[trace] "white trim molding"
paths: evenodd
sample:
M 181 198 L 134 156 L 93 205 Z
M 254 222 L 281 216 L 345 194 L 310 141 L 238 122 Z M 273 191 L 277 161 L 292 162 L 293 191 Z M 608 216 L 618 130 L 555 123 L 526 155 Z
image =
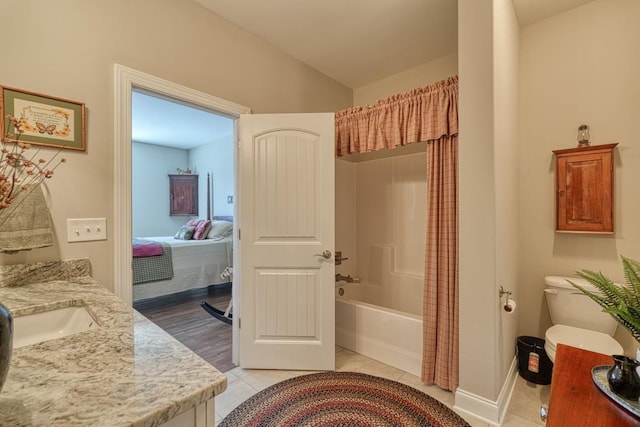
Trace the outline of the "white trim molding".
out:
M 114 293 L 128 305 L 132 305 L 132 275 L 131 228 L 132 224 L 131 211 L 131 160 L 131 92 L 135 88 L 205 108 L 227 116 L 236 120 L 241 114 L 248 114 L 252 111 L 246 107 L 130 68 L 114 63 L 114 220 Z
M 515 356 L 508 371 L 507 376 L 496 401 L 493 401 L 458 388 L 455 393 L 455 398 L 454 409 L 480 419 L 494 426 L 501 426 L 507 411 L 513 392 L 518 374 L 517 365 L 517 359 Z

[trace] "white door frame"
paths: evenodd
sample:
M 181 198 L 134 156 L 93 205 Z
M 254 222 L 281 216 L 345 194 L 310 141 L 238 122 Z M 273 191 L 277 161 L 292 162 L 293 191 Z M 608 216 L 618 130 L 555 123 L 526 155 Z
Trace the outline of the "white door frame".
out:
M 147 74 L 118 64 L 114 64 L 114 220 L 112 225 L 114 232 L 114 293 L 128 305 L 132 306 L 132 251 L 131 247 L 132 229 L 132 208 L 131 204 L 132 190 L 131 165 L 132 159 L 131 112 L 131 93 L 134 88 L 146 90 L 208 109 L 228 116 L 236 121 L 241 114 L 250 114 L 250 108 Z M 236 150 L 234 150 L 234 182 L 237 183 Z M 237 127 L 234 123 L 234 146 L 237 146 Z M 237 205 L 234 205 L 234 218 L 238 218 Z

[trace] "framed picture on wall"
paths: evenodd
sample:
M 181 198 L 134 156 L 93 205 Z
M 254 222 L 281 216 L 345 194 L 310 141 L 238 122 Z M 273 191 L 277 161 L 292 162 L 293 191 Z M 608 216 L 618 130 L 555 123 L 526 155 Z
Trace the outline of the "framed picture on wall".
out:
M 35 145 L 82 151 L 86 151 L 85 120 L 85 104 L 78 102 L 4 86 L 0 86 L 0 116 L 2 120 L 0 126 L 0 135 L 12 134 L 12 137 L 4 139 L 10 142 L 22 141 Z M 7 115 L 15 117 L 23 131 L 20 135 L 14 128 L 14 124 L 7 120 Z

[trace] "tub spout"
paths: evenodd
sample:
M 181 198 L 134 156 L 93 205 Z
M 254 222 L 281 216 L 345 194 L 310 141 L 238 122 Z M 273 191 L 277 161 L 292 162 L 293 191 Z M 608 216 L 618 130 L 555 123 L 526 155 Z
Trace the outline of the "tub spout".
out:
M 336 281 L 336 282 L 341 281 L 345 281 L 349 283 L 355 282 L 354 281 L 354 279 L 349 275 L 345 276 L 338 273 L 335 275 Z

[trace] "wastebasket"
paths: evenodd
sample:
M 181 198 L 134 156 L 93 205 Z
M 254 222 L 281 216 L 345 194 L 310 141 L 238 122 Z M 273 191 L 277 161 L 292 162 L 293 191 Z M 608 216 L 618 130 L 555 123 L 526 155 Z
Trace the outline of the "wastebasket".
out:
M 546 385 L 551 383 L 552 372 L 553 364 L 548 357 L 544 348 L 545 340 L 540 338 L 529 336 L 521 336 L 517 338 L 517 348 L 519 375 L 527 381 L 542 385 Z

